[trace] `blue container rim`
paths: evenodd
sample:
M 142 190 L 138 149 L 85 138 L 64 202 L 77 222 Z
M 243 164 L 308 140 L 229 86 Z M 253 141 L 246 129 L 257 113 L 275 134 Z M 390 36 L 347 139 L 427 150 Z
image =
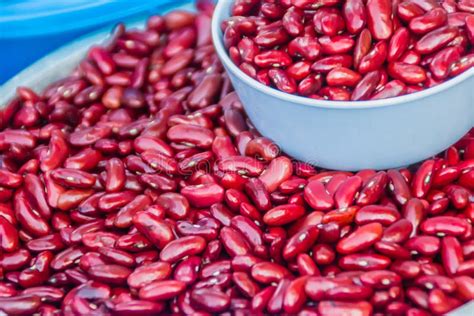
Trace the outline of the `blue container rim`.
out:
M 3 3 L 0 7 L 0 38 L 16 38 L 47 35 L 79 30 L 95 26 L 104 24 L 149 11 L 158 8 L 161 10 L 168 5 L 175 5 L 186 1 L 180 0 L 155 0 L 139 1 L 117 0 L 64 0 L 60 1 L 54 0 L 11 0 Z

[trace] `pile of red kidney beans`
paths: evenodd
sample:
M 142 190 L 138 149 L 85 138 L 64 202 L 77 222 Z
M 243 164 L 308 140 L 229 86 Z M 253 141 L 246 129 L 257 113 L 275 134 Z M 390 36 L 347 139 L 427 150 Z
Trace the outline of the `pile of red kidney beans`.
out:
M 196 14 L 179 11 L 149 18 L 145 30 L 127 30 L 119 24 L 105 45 L 93 47 L 72 74 L 38 93 L 24 87 L 18 88 L 17 97 L 1 111 L 0 152 L 0 315 L 155 315 L 159 314 L 228 315 L 289 314 L 294 315 L 422 315 L 445 314 L 474 298 L 474 195 L 474 130 L 443 153 L 409 169 L 382 171 L 364 170 L 357 173 L 319 170 L 303 162 L 289 160 L 270 139 L 260 136 L 248 119 L 213 49 L 210 33 L 212 3 L 198 0 Z
M 288 93 L 319 99 L 343 101 L 354 100 L 385 99 L 415 92 L 435 86 L 474 66 L 474 0 L 236 0 L 232 9 L 232 16 L 222 26 L 224 33 L 224 43 L 232 60 L 242 71 L 262 83 Z

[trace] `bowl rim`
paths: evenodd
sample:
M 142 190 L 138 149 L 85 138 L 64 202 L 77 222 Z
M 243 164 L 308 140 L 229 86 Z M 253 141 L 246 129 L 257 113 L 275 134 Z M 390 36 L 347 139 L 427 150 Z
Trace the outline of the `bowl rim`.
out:
M 234 0 L 218 0 L 212 19 L 212 36 L 215 49 L 221 61 L 230 72 L 251 87 L 271 96 L 297 105 L 331 109 L 344 109 L 357 110 L 371 108 L 379 108 L 408 103 L 414 101 L 435 95 L 451 88 L 474 76 L 474 66 L 463 73 L 443 83 L 431 88 L 405 95 L 386 99 L 358 101 L 344 101 L 318 100 L 296 95 L 289 94 L 263 84 L 252 78 L 246 74 L 235 65 L 230 58 L 227 51 L 224 47 L 222 39 L 221 22 L 227 15 L 224 10 L 230 11 L 230 6 Z

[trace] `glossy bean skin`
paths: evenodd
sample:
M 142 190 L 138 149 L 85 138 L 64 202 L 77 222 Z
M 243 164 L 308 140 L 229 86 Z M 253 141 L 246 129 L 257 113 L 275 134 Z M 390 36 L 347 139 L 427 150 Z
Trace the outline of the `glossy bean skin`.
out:
M 372 1 L 368 1 L 367 6 L 368 24 L 371 31 L 375 38 L 379 40 L 384 40 L 389 38 L 392 32 L 391 8 L 390 2 L 388 1 L 370 0 Z
M 435 5 L 433 1 L 400 1 L 376 0 L 364 1 L 354 0 L 346 1 L 330 0 L 311 3 L 304 0 L 281 3 L 264 3 L 260 6 L 256 5 L 243 16 L 232 16 L 222 23 L 225 45 L 233 62 L 248 75 L 259 82 L 284 92 L 310 98 L 344 101 L 352 101 L 390 98 L 430 88 L 449 77 L 449 68 L 455 76 L 473 65 L 470 61 L 461 61 L 462 56 L 469 56 L 469 51 L 464 48 L 473 46 L 469 39 L 473 27 L 472 10 L 461 4 L 465 11 L 459 9 L 450 1 L 442 1 L 443 5 Z M 375 71 L 381 71 L 384 78 L 380 85 L 363 84 L 362 87 L 355 88 L 361 77 Z M 422 62 L 422 56 L 441 53 L 434 62 Z M 378 87 L 393 81 L 382 94 Z M 327 74 L 326 80 L 321 81 L 314 78 L 322 74 Z M 451 54 L 439 52 L 450 47 Z M 245 25 L 241 34 L 236 29 Z M 262 23 L 261 17 L 271 19 Z M 409 89 L 402 85 L 416 87 Z M 431 55 L 425 59 L 431 61 Z
M 143 315 L 280 314 L 311 315 L 357 314 L 418 315 L 447 313 L 473 298 L 474 253 L 472 223 L 474 216 L 472 198 L 474 158 L 473 131 L 444 152 L 413 166 L 397 170 L 328 171 L 290 158 L 275 142 L 260 134 L 247 113 L 213 49 L 210 30 L 213 2 L 198 0 L 195 13 L 176 11 L 148 19 L 145 31 L 118 25 L 106 43 L 91 48 L 84 61 L 67 77 L 37 92 L 25 87 L 18 88 L 16 98 L 0 111 L 0 312 L 15 315 Z M 469 2 L 414 0 L 390 3 L 389 22 L 374 24 L 375 19 L 388 16 L 384 1 L 281 1 L 237 0 L 231 10 L 238 14 L 222 24 L 232 60 L 262 82 L 315 99 L 367 100 L 419 91 L 452 77 L 471 66 Z M 399 73 L 401 63 L 405 69 L 423 68 L 427 80 L 415 84 L 413 73 Z

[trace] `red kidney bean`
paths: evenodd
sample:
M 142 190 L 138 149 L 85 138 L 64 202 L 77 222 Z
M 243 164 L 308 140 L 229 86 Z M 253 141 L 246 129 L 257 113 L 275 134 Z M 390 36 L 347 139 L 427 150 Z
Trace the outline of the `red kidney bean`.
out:
M 186 286 L 184 282 L 173 280 L 161 280 L 159 281 L 155 281 L 146 285 L 140 289 L 139 294 L 139 298 L 146 300 L 164 300 L 172 298 L 185 290 Z
M 397 9 L 398 16 L 402 19 L 408 22 L 415 17 L 423 15 L 425 11 L 417 4 L 415 2 L 411 1 L 405 1 L 398 4 Z
M 189 186 L 182 189 L 181 194 L 188 200 L 190 204 L 196 207 L 206 207 L 216 203 L 222 202 L 224 198 L 224 189 L 220 186 L 216 184 L 199 184 L 201 185 Z
M 267 309 L 270 313 L 277 313 L 282 310 L 284 298 L 287 291 L 288 285 L 289 287 L 290 281 L 287 279 L 282 279 L 278 284 L 272 296 L 269 300 L 268 302 Z
M 17 190 L 14 197 L 14 203 L 15 215 L 18 221 L 22 226 L 25 229 L 35 236 L 40 237 L 48 235 L 50 232 L 50 228 L 45 220 L 34 210 L 32 206 L 27 200 L 25 192 L 21 190 Z
M 270 210 L 264 215 L 263 220 L 267 225 L 276 226 L 283 225 L 291 222 L 303 216 L 305 211 L 303 207 L 298 205 L 288 204 L 286 205 L 281 205 L 274 208 Z
M 473 289 L 474 281 L 471 277 L 462 276 L 454 278 L 457 286 L 457 291 L 461 297 L 462 298 L 467 300 L 471 300 L 473 296 Z
M 24 315 L 33 314 L 37 311 L 41 304 L 41 299 L 39 296 L 31 295 L 17 295 L 19 296 L 4 298 L 0 298 L 0 302 L 2 306 L 2 311 L 8 314 L 13 315 Z
M 368 271 L 386 269 L 390 264 L 390 260 L 388 257 L 376 254 L 353 254 L 342 257 L 339 261 L 339 265 L 342 269 L 349 270 L 361 270 Z
M 287 240 L 282 253 L 285 260 L 289 261 L 293 258 L 300 254 L 305 252 L 310 249 L 317 239 L 319 234 L 319 228 L 315 226 L 310 226 L 305 229 L 300 230 L 300 231 Z
M 361 79 L 361 75 L 354 71 L 347 68 L 341 67 L 337 67 L 339 68 L 335 68 L 328 73 L 326 77 L 327 84 L 331 86 L 355 86 Z
M 316 300 L 322 300 L 327 297 L 327 291 L 331 289 L 331 288 L 335 288 L 339 286 L 351 286 L 353 282 L 349 279 L 340 277 L 334 278 L 321 277 L 317 276 L 318 277 L 311 277 L 307 280 L 305 288 L 306 293 L 311 299 Z
M 259 291 L 260 293 L 260 288 L 250 277 L 247 273 L 243 272 L 234 272 L 233 275 L 233 280 L 236 285 L 240 291 L 244 293 L 247 297 L 252 298 L 256 296 Z
M 204 249 L 206 245 L 205 239 L 199 236 L 189 236 L 183 237 L 172 241 L 165 246 L 162 250 L 160 254 L 160 258 L 162 261 L 169 262 L 173 263 L 186 256 L 193 255 L 201 253 Z
M 156 262 L 136 268 L 129 276 L 127 281 L 129 286 L 133 288 L 141 288 L 150 283 L 157 281 L 164 280 L 170 276 L 172 270 L 170 264 L 165 262 Z
M 343 54 L 351 51 L 355 44 L 355 41 L 351 37 L 343 35 L 339 35 L 330 37 L 328 36 L 323 36 L 319 38 L 319 42 L 321 46 L 321 51 L 325 54 L 331 55 L 338 54 Z
M 338 286 L 327 291 L 326 295 L 328 299 L 342 300 L 366 299 L 372 295 L 372 291 L 371 288 L 357 285 L 341 285 L 343 286 Z
M 357 176 L 353 176 L 346 179 L 339 187 L 334 194 L 335 207 L 340 208 L 346 208 L 352 205 L 354 201 L 355 197 L 359 190 L 362 184 L 361 178 Z
M 412 225 L 413 230 L 412 228 L 411 236 L 415 235 L 417 233 L 418 227 L 423 219 L 425 215 L 425 207 L 420 199 L 413 198 L 408 201 L 403 210 L 403 214 L 404 218 L 408 220 Z
M 357 69 L 358 68 L 360 64 L 362 58 L 367 55 L 371 48 L 372 40 L 372 36 L 369 30 L 367 29 L 363 29 L 360 33 L 356 41 L 354 49 L 354 65 Z
M 440 239 L 432 236 L 416 236 L 411 238 L 405 243 L 405 247 L 411 251 L 415 253 L 420 253 L 427 256 L 431 256 L 435 254 L 439 251 L 440 245 Z
M 276 158 L 280 153 L 280 148 L 269 139 L 264 137 L 258 137 L 249 141 L 245 149 L 245 154 L 249 156 L 254 156 L 258 159 L 266 161 L 270 161 Z
M 278 264 L 269 262 L 262 262 L 256 264 L 252 266 L 251 271 L 252 278 L 261 283 L 267 284 L 278 281 L 285 277 L 290 275 L 290 272 L 284 267 Z
M 352 34 L 357 34 L 364 28 L 367 19 L 366 14 L 366 9 L 363 1 L 357 0 L 351 0 L 345 2 L 343 8 L 343 13 L 346 24 L 347 30 Z
M 213 132 L 205 128 L 193 125 L 184 124 L 180 124 L 172 127 L 168 130 L 167 136 L 171 141 L 181 143 L 188 143 L 201 148 L 209 148 L 211 147 L 214 136 Z
M 335 202 L 331 196 L 329 195 L 324 186 L 320 181 L 310 181 L 306 186 L 304 190 L 304 195 L 305 199 L 310 206 L 315 209 L 320 210 L 328 210 L 334 207 Z
M 293 39 L 288 45 L 288 53 L 292 56 L 301 56 L 310 61 L 314 61 L 320 56 L 321 52 L 321 47 L 318 41 L 314 38 L 303 36 L 302 38 L 301 36 Z
M 407 84 L 412 84 L 414 85 L 419 84 L 425 81 L 427 77 L 425 72 L 422 67 L 416 65 L 406 64 L 399 62 L 390 63 L 387 68 L 390 75 L 394 78 L 402 81 Z
M 292 281 L 288 286 L 284 295 L 283 304 L 283 308 L 285 312 L 290 313 L 294 313 L 299 312 L 302 308 L 306 300 L 306 296 L 304 290 L 306 283 L 307 279 L 306 275 L 296 279 Z
M 425 287 L 426 289 L 430 290 L 434 288 L 438 288 L 442 290 L 447 293 L 451 293 L 455 291 L 456 289 L 456 283 L 451 279 L 447 277 L 439 275 L 424 275 L 426 276 L 422 276 L 418 277 L 415 281 L 415 284 L 421 287 Z
M 438 50 L 447 44 L 458 35 L 458 29 L 448 26 L 440 28 L 436 29 L 428 33 L 416 42 L 415 48 L 418 53 L 423 54 L 429 54 L 434 52 Z
M 352 66 L 353 60 L 352 56 L 348 55 L 333 55 L 335 56 L 331 56 L 323 58 L 317 61 L 312 65 L 311 69 L 316 72 L 319 72 L 326 73 L 330 71 L 334 68 L 337 67 L 345 67 L 347 68 Z
M 428 304 L 430 311 L 434 312 L 435 313 L 446 313 L 446 312 L 459 306 L 462 303 L 458 300 L 447 296 L 439 289 L 435 289 L 430 292 L 428 299 Z
M 362 207 L 356 214 L 355 218 L 355 222 L 359 225 L 363 225 L 374 222 L 377 222 L 385 226 L 388 226 L 396 222 L 400 217 L 400 215 L 397 210 L 391 207 L 383 206 L 367 205 L 369 206 Z
M 415 277 L 420 274 L 421 270 L 420 265 L 418 262 L 414 261 L 395 261 L 391 267 L 391 270 L 399 275 L 404 279 L 410 279 Z
M 257 160 L 250 157 L 233 156 L 224 159 L 218 162 L 218 168 L 222 171 L 226 173 L 238 173 L 239 175 L 252 176 L 257 176 L 261 174 L 264 169 L 264 165 Z
M 3 251 L 10 252 L 17 250 L 18 246 L 19 246 L 19 238 L 18 233 L 12 223 L 11 223 L 6 219 L 2 216 L 0 216 L 0 234 L 2 237 L 0 245 L 3 250 Z
M 446 11 L 442 8 L 436 8 L 428 12 L 422 16 L 416 17 L 411 20 L 409 26 L 411 31 L 418 34 L 424 34 L 444 25 L 446 22 L 448 17 Z
M 291 63 L 292 60 L 288 54 L 284 52 L 273 50 L 275 51 L 269 51 L 258 54 L 254 57 L 254 62 L 257 66 L 261 68 L 278 67 L 288 67 Z
M 51 176 L 54 181 L 63 186 L 82 189 L 87 189 L 92 187 L 95 183 L 96 179 L 93 175 L 83 171 L 71 169 L 64 169 L 60 168 L 51 172 Z
M 401 243 L 405 242 L 409 238 L 413 231 L 413 224 L 409 220 L 405 219 L 401 219 L 396 222 L 390 225 L 384 232 L 382 237 L 382 241 L 388 242 Z
M 384 41 L 379 41 L 365 56 L 361 58 L 358 68 L 359 72 L 363 74 L 366 74 L 372 71 L 378 70 L 385 61 L 387 56 L 388 48 L 388 44 Z
M 147 237 L 151 241 L 160 248 L 162 248 L 167 245 L 170 241 L 174 239 L 173 233 L 170 227 L 161 218 L 150 212 L 145 211 L 139 212 L 133 217 L 133 223 L 139 231 Z
M 201 258 L 197 257 L 189 257 L 177 265 L 173 276 L 176 280 L 184 282 L 187 284 L 192 284 L 197 280 L 200 267 L 201 263 Z
M 387 58 L 388 62 L 394 62 L 398 60 L 405 52 L 409 45 L 410 37 L 409 31 L 404 27 L 397 29 L 394 33 L 393 37 L 390 39 Z
M 119 315 L 130 315 L 131 313 L 140 315 L 161 313 L 165 307 L 163 303 L 159 302 L 151 302 L 143 300 L 131 300 L 129 301 L 123 302 L 113 305 L 112 310 L 114 314 Z
M 448 275 L 452 275 L 456 274 L 460 264 L 464 261 L 464 257 L 462 251 L 461 245 L 457 239 L 451 236 L 447 236 L 441 240 L 441 258 L 444 268 L 448 274 Z
M 298 271 L 302 276 L 306 275 L 310 276 L 314 275 L 318 275 L 321 273 L 320 272 L 312 258 L 307 254 L 299 254 L 297 257 L 297 261 Z
M 386 40 L 391 36 L 392 32 L 392 19 L 391 17 L 392 11 L 390 2 L 385 0 L 369 0 L 367 3 L 367 19 L 368 25 L 370 30 L 375 39 L 380 40 Z
M 295 93 L 297 89 L 297 87 L 296 83 L 293 78 L 290 77 L 284 70 L 278 69 L 269 69 L 268 74 L 269 78 L 274 85 L 275 85 L 277 89 L 287 93 Z
M 336 248 L 339 253 L 346 254 L 354 253 L 368 248 L 382 237 L 383 228 L 380 223 L 370 223 L 362 226 L 352 233 L 339 241 Z
M 374 244 L 374 248 L 380 253 L 389 257 L 399 259 L 409 259 L 411 256 L 410 252 L 405 249 L 401 246 L 395 243 L 381 241 Z
M 194 289 L 191 293 L 191 301 L 199 307 L 210 313 L 216 313 L 221 312 L 225 310 L 229 307 L 230 303 L 230 297 L 217 289 L 211 288 L 204 288 L 200 289 Z
M 424 221 L 420 227 L 422 231 L 426 234 L 435 235 L 443 237 L 447 235 L 452 236 L 457 236 L 465 234 L 468 228 L 468 222 L 461 218 L 454 217 L 448 216 L 436 216 L 438 217 L 429 218 Z
M 359 209 L 359 207 L 354 206 L 346 208 L 338 209 L 329 212 L 324 215 L 322 221 L 325 224 L 334 223 L 340 226 L 344 226 L 348 225 L 353 222 L 355 215 Z

